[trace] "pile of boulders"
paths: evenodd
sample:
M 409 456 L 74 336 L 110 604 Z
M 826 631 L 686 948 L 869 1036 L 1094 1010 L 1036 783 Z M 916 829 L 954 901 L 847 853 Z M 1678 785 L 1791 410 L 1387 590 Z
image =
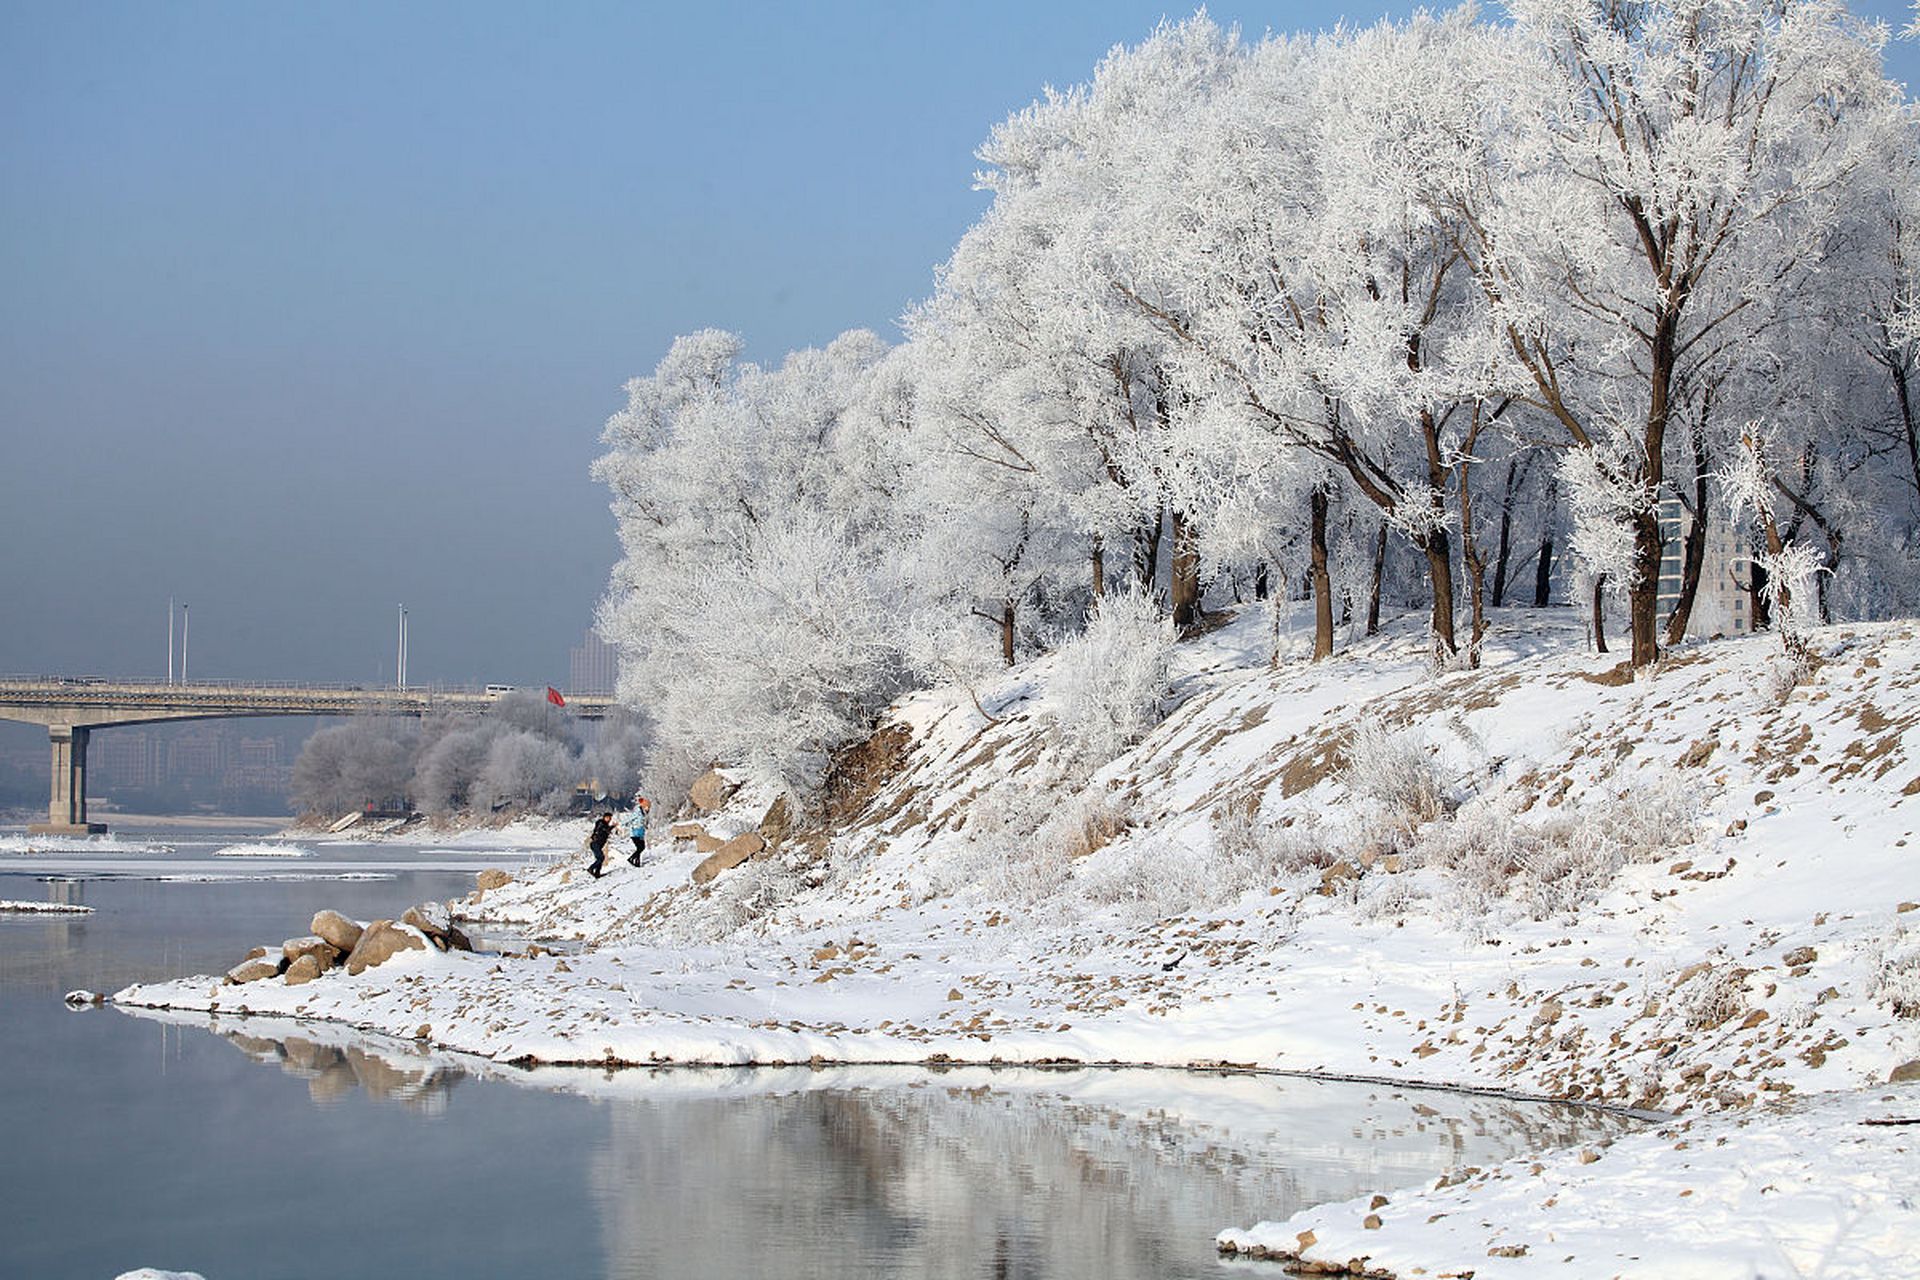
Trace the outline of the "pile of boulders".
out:
M 225 976 L 228 984 L 240 984 L 282 976 L 287 986 L 301 985 L 339 967 L 354 976 L 406 950 L 473 951 L 471 941 L 452 921 L 444 905 L 424 904 L 408 909 L 398 921 L 383 919 L 360 923 L 332 910 L 322 910 L 312 918 L 310 935 L 286 940 L 279 948 L 257 947 Z
M 786 801 L 777 798 L 755 829 L 731 835 L 710 832 L 704 821 L 676 821 L 668 831 L 674 841 L 692 841 L 697 851 L 706 855 L 692 873 L 693 884 L 706 884 L 728 870 L 767 850 L 777 849 L 791 831 L 792 823 Z M 689 795 L 690 808 L 701 815 L 718 813 L 733 795 L 739 786 L 716 769 L 710 769 L 692 784 Z

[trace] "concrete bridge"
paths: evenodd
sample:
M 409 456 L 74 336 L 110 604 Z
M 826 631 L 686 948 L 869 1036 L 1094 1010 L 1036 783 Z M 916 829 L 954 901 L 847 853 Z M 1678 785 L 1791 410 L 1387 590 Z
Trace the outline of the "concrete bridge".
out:
M 230 717 L 376 714 L 420 716 L 435 712 L 482 711 L 502 696 L 498 686 L 487 690 L 252 682 L 142 682 L 95 678 L 37 676 L 0 678 L 0 718 L 47 726 L 51 740 L 52 776 L 48 821 L 30 826 L 34 833 L 81 834 L 105 832 L 105 824 L 89 822 L 86 811 L 86 754 L 93 730 L 120 725 Z M 614 705 L 611 698 L 592 695 L 566 695 L 566 712 L 583 719 L 599 719 Z

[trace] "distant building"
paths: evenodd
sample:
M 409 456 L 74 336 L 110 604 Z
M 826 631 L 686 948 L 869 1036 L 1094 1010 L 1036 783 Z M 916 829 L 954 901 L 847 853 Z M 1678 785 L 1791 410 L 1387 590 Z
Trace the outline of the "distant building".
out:
M 592 695 L 610 695 L 614 693 L 617 679 L 617 649 L 599 636 L 597 632 L 589 628 L 582 645 L 570 649 L 569 693 Z
M 228 766 L 228 736 L 218 729 L 197 728 L 184 732 L 167 745 L 166 777 L 169 782 L 214 782 L 224 775 Z
M 243 768 L 272 768 L 281 764 L 281 742 L 276 738 L 241 737 L 238 744 L 238 765 Z
M 92 739 L 89 749 L 89 767 L 99 771 L 96 785 L 113 785 L 130 788 L 150 788 L 160 781 L 154 740 L 148 731 L 117 729 L 112 732 L 100 733 Z
M 1700 581 L 1686 631 L 1689 638 L 1748 634 L 1752 629 L 1749 592 L 1751 565 L 1746 549 L 1731 524 L 1709 517 Z M 1693 519 L 1676 495 L 1663 498 L 1658 512 L 1664 549 L 1659 582 L 1657 611 L 1662 629 L 1678 601 L 1682 589 L 1685 543 Z

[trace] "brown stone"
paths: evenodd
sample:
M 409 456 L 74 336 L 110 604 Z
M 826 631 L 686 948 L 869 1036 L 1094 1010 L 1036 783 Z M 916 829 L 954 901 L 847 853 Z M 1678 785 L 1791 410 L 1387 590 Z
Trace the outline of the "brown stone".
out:
M 494 889 L 500 888 L 512 882 L 512 878 L 507 872 L 497 869 L 488 869 L 480 872 L 477 877 L 477 888 L 482 893 Z
M 1371 1230 L 1378 1230 L 1383 1227 L 1382 1219 L 1376 1214 L 1369 1213 L 1363 1220 L 1362 1225 L 1364 1229 Z
M 669 830 L 669 837 L 674 840 L 687 840 L 696 839 L 705 833 L 705 829 L 701 824 L 692 822 L 680 822 L 672 824 Z
M 401 922 L 420 930 L 440 951 L 472 951 L 471 940 L 452 923 L 450 915 L 442 903 L 426 903 L 409 908 L 401 918 Z
M 313 917 L 310 926 L 311 932 L 321 938 L 344 954 L 351 953 L 360 940 L 363 930 L 362 926 L 333 910 L 322 910 Z
M 357 975 L 367 969 L 384 963 L 394 955 L 405 950 L 426 950 L 428 945 L 425 936 L 415 928 L 388 920 L 375 920 L 365 928 L 359 941 L 347 957 L 346 966 L 349 975 Z
M 1331 896 L 1342 882 L 1356 877 L 1359 871 L 1350 863 L 1342 859 L 1323 871 L 1320 885 L 1317 891 L 1321 896 Z
M 321 976 L 324 968 L 316 953 L 305 953 L 292 960 L 285 971 L 285 985 L 291 986 L 303 985 Z M 332 948 L 328 946 L 327 951 L 332 952 Z
M 1818 958 L 1817 950 L 1810 946 L 1802 946 L 1787 952 L 1782 958 L 1782 963 L 1790 968 L 1794 968 L 1813 964 Z
M 1888 1078 L 1888 1083 L 1908 1083 L 1920 1081 L 1920 1059 L 1913 1059 L 1892 1068 Z
M 770 847 L 776 847 L 783 842 L 792 829 L 792 816 L 786 799 L 783 795 L 772 803 L 758 824 L 760 832 Z
M 737 789 L 737 785 L 729 780 L 716 769 L 710 769 L 692 784 L 688 797 L 696 807 L 706 812 L 713 812 L 719 809 L 730 795 Z
M 722 847 L 726 842 L 726 838 L 710 834 L 702 829 L 693 837 L 697 851 L 704 854 L 712 852 Z
M 700 863 L 691 875 L 695 884 L 709 883 L 723 872 L 729 870 L 745 861 L 763 845 L 757 835 L 737 837 L 722 844 Z
M 259 957 L 245 960 L 228 971 L 227 978 L 232 984 L 242 984 L 276 976 L 280 973 L 280 963 Z
M 321 971 L 337 964 L 343 952 L 317 935 L 309 935 L 305 937 L 286 940 L 282 949 L 289 969 L 303 957 L 313 957 Z

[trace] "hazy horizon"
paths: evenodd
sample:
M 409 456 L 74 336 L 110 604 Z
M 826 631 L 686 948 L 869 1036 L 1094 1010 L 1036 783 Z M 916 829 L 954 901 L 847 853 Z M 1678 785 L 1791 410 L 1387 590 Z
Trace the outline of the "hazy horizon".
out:
M 294 6 L 11 4 L 0 15 L 0 100 L 12 125 L 0 145 L 0 413 L 8 465 L 0 470 L 0 671 L 159 677 L 166 671 L 168 598 L 190 605 L 192 676 L 384 682 L 393 679 L 398 606 L 409 610 L 411 682 L 563 683 L 618 549 L 604 493 L 586 474 L 625 380 L 651 371 L 675 335 L 711 325 L 738 330 L 764 362 L 861 326 L 895 339 L 894 318 L 931 288 L 934 269 L 986 203 L 971 187 L 976 144 L 1047 85 L 1085 81 L 1111 45 L 1140 42 L 1174 5 L 1087 3 L 905 11 L 871 5 L 568 6 L 555 12 L 504 5 Z M 1405 15 L 1413 4 L 1213 5 L 1214 18 L 1254 33 Z M 1908 10 L 1886 2 L 1857 9 L 1900 19 Z M 1889 59 L 1898 75 L 1914 63 L 1910 43 Z

